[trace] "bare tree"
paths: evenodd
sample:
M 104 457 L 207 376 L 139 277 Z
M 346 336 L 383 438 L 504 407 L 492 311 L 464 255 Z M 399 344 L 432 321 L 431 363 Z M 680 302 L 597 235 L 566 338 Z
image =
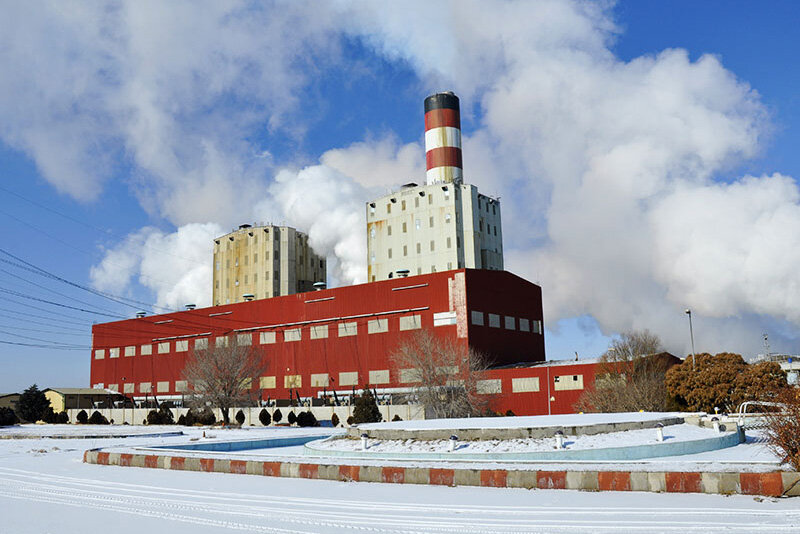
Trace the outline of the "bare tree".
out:
M 225 426 L 230 423 L 230 408 L 252 403 L 257 392 L 258 381 L 264 370 L 260 353 L 248 345 L 231 344 L 218 342 L 212 347 L 194 351 L 182 374 L 187 381 L 194 402 L 199 405 L 209 405 L 221 410 Z
M 447 339 L 436 338 L 427 330 L 421 330 L 408 336 L 391 356 L 392 363 L 402 375 L 401 381 L 413 384 L 414 393 L 418 401 L 425 406 L 426 414 L 432 418 L 446 418 L 465 417 L 484 414 L 492 398 L 492 392 L 484 391 L 480 386 L 481 373 L 488 368 L 489 362 L 484 355 L 465 345 L 456 344 Z
M 626 332 L 613 340 L 608 350 L 601 357 L 597 367 L 594 387 L 586 390 L 574 407 L 582 411 L 613 412 L 622 412 L 643 410 L 650 411 L 666 411 L 668 398 L 665 384 L 665 376 L 668 369 L 675 361 L 670 355 L 663 353 L 660 338 L 647 330 Z

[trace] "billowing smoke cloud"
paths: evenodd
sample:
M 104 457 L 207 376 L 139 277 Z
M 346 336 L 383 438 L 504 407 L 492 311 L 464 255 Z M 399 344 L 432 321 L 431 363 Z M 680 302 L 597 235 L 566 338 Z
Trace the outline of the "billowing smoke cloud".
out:
M 201 306 L 209 306 L 211 302 L 213 238 L 225 233 L 220 226 L 212 223 L 183 225 L 175 233 L 165 233 L 154 228 L 147 227 L 129 236 L 122 243 L 107 251 L 103 260 L 91 269 L 90 276 L 93 285 L 101 290 L 117 293 L 125 292 L 133 279 L 153 292 L 157 298 L 156 305 L 160 308 L 181 309 L 184 304 L 191 303 Z
M 547 322 L 590 313 L 607 333 L 645 327 L 659 333 L 676 353 L 687 351 L 683 309 L 690 306 L 706 329 L 699 350 L 757 350 L 760 332 L 768 325 L 800 325 L 800 318 L 792 306 L 797 296 L 795 244 L 800 228 L 797 183 L 788 176 L 739 177 L 731 174 L 739 163 L 757 154 L 770 128 L 758 94 L 709 54 L 693 61 L 681 49 L 621 62 L 610 49 L 618 30 L 606 3 L 546 0 L 535 2 L 468 1 L 409 4 L 342 3 L 310 10 L 300 2 L 260 8 L 220 5 L 130 3 L 114 9 L 87 7 L 33 14 L 24 10 L 0 21 L 0 46 L 3 70 L 20 74 L 0 78 L 0 139 L 28 154 L 56 187 L 78 198 L 91 199 L 114 169 L 99 154 L 127 153 L 134 174 L 133 187 L 144 208 L 180 227 L 162 238 L 194 243 L 186 224 L 213 221 L 227 228 L 247 213 L 256 219 L 290 224 L 310 233 L 313 247 L 334 256 L 332 276 L 342 284 L 363 280 L 364 245 L 363 205 L 371 195 L 422 174 L 423 156 L 419 143 L 405 144 L 390 134 L 294 161 L 273 162 L 249 139 L 261 125 L 286 138 L 302 139 L 305 124 L 297 119 L 295 93 L 307 85 L 314 60 L 336 60 L 341 36 L 360 41 L 382 57 L 412 66 L 420 81 L 420 101 L 428 91 L 451 87 L 463 98 L 465 179 L 502 198 L 507 268 L 543 284 Z M 122 281 L 144 273 L 146 229 L 108 253 L 106 260 L 122 263 Z M 176 302 L 192 291 L 208 295 L 210 283 L 174 270 L 177 278 L 153 287 L 161 302 Z M 92 272 L 98 286 L 107 288 L 114 275 L 104 262 Z M 25 68 L 28 49 L 37 50 L 38 68 Z M 43 45 L 31 41 L 31 33 L 58 35 Z M 175 285 L 188 289 L 179 296 L 168 296 Z M 798 348 L 787 336 L 786 347 Z

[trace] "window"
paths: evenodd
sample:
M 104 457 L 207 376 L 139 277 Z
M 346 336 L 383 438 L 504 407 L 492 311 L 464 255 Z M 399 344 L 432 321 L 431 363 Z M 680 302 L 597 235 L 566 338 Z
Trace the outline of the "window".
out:
M 157 392 L 161 393 L 165 393 L 169 392 L 169 382 L 167 381 L 161 381 L 157 382 Z
M 270 275 L 269 271 L 266 271 L 264 277 L 265 281 L 268 281 L 270 279 Z
M 533 333 L 540 334 L 542 334 L 542 322 L 539 320 L 533 320 L 532 323 L 533 329 Z
M 256 253 L 254 253 L 253 258 L 253 262 L 254 264 L 257 263 L 258 258 L 258 254 Z
M 528 319 L 520 318 L 519 323 L 519 327 L 520 331 L 526 332 L 530 332 L 530 323 Z
M 139 389 L 140 393 L 151 393 L 152 391 L 152 387 L 150 382 L 143 382 L 139 384 Z
M 584 389 L 583 382 L 583 375 L 563 375 L 554 377 L 554 390 L 558 391 L 573 390 L 580 390 Z
M 478 394 L 498 394 L 502 392 L 502 384 L 500 379 L 486 379 L 484 380 L 478 380 L 476 383 L 476 390 Z
M 522 378 L 512 378 L 512 393 L 536 392 L 540 391 L 539 381 L 539 377 L 524 377 Z
M 244 282 L 246 286 L 249 282 L 249 275 L 245 274 Z
M 339 372 L 339 386 L 354 386 L 358 385 L 358 372 Z
M 433 196 L 434 195 L 430 194 L 428 196 L 428 201 L 429 205 L 433 204 Z
M 450 223 L 451 221 L 451 217 L 450 213 L 446 213 L 445 216 L 445 223 Z
M 387 252 L 388 254 L 388 259 L 392 259 L 392 250 L 390 247 Z
M 420 243 L 416 243 L 416 253 L 419 254 L 421 253 L 421 245 Z
M 188 340 L 183 339 L 185 340 L 177 340 L 175 344 L 175 351 L 178 352 L 184 352 L 188 351 Z
M 392 235 L 392 229 L 391 225 L 388 225 L 387 228 L 387 235 L 390 236 Z
M 376 318 L 368 321 L 368 334 L 371 334 L 388 332 L 388 318 Z
M 403 200 L 401 202 L 401 210 L 404 211 L 406 210 L 406 202 L 407 201 Z
M 389 370 L 375 370 L 373 371 L 369 371 L 369 384 L 384 384 L 389 383 Z
M 403 316 L 399 318 L 399 330 L 404 331 L 417 329 L 421 329 L 421 315 L 417 314 L 418 315 Z
M 370 232 L 370 238 L 374 239 L 376 235 L 376 232 L 374 227 L 371 227 Z
M 310 339 L 321 339 L 328 338 L 329 329 L 328 325 L 318 325 L 314 326 L 311 326 L 310 331 Z
M 104 359 L 105 355 L 105 349 L 99 349 L 95 350 L 95 359 Z
M 415 199 L 415 207 L 419 208 L 419 197 L 418 197 L 416 198 Z
M 239 265 L 239 261 L 238 256 L 235 260 L 235 266 L 238 266 Z
M 407 224 L 408 223 L 404 222 L 402 224 L 402 231 L 403 233 L 407 233 Z
M 495 225 L 493 229 L 494 235 L 495 236 L 497 236 L 497 226 Z
M 341 337 L 354 336 L 358 334 L 357 322 L 346 322 L 344 323 L 338 323 L 338 336 Z
M 146 345 L 141 345 L 140 350 L 140 354 L 143 355 L 151 355 L 152 353 L 152 345 L 150 344 L 144 344 Z
M 449 250 L 450 249 L 452 244 L 451 237 L 447 237 L 446 240 L 446 246 Z
M 252 334 L 248 333 L 244 333 L 242 334 L 238 334 L 237 337 L 237 345 L 242 346 L 250 346 L 252 343 Z
M 500 327 L 500 319 L 499 315 L 495 314 L 489 313 L 489 327 L 498 328 Z
M 311 374 L 311 387 L 329 387 L 329 377 L 328 373 L 320 373 L 318 374 Z
M 429 227 L 432 228 L 434 227 L 434 218 L 435 217 L 431 216 L 429 218 Z
M 215 342 L 216 342 L 216 346 L 221 347 L 227 347 L 228 345 L 228 337 L 226 336 L 217 336 Z
M 376 257 L 375 252 L 374 250 L 370 252 L 370 263 L 375 263 L 375 259 Z
M 432 253 L 435 249 L 435 242 L 436 241 L 432 240 L 430 242 L 430 251 L 432 251 Z
M 505 316 L 504 321 L 504 325 L 506 330 L 514 330 L 516 329 L 515 318 L 510 316 Z
M 162 343 L 158 343 L 158 354 L 162 354 L 170 352 L 170 343 L 168 342 L 160 342 Z
M 276 389 L 276 376 L 264 376 L 260 378 L 259 383 L 260 389 Z
M 256 284 L 257 282 L 257 273 L 254 273 L 253 278 L 253 283 Z
M 244 258 L 244 265 L 248 265 L 249 255 L 246 255 Z
M 208 338 L 197 338 L 194 343 L 194 349 L 197 350 L 202 350 L 207 349 L 208 345 Z
M 261 332 L 259 338 L 259 342 L 262 344 L 274 344 L 276 341 L 276 336 L 275 332 L 271 331 L 269 332 Z
M 120 353 L 120 349 L 118 348 L 110 348 L 109 351 L 109 358 L 118 358 Z
M 296 328 L 294 329 L 288 329 L 284 331 L 284 342 L 291 342 L 300 341 L 302 337 L 301 328 Z
M 302 379 L 301 375 L 285 375 L 284 378 L 284 388 L 298 388 L 302 387 Z
M 421 228 L 421 223 L 420 219 L 415 219 L 415 228 L 418 230 L 422 229 Z
M 403 255 L 404 257 L 407 256 L 407 245 L 404 245 L 403 248 Z
M 126 346 L 124 352 L 125 357 L 135 356 L 136 347 L 134 346 Z
M 474 325 L 483 326 L 484 324 L 484 316 L 483 312 L 477 311 L 471 311 L 471 323 Z
M 387 214 L 391 214 L 391 203 L 390 203 L 388 204 L 387 205 Z

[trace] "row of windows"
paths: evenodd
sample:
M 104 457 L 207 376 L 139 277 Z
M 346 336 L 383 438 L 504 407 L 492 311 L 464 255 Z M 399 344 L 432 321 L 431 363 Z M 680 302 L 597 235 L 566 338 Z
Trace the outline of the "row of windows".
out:
M 501 316 L 503 319 L 502 323 L 505 330 L 518 330 L 524 332 L 532 332 L 536 334 L 542 334 L 542 324 L 541 320 L 530 320 L 526 318 L 516 318 L 512 316 L 503 316 L 491 313 L 485 314 L 482 312 L 473 310 L 471 313 L 471 324 L 478 326 L 486 326 L 485 315 L 488 315 L 488 326 L 491 328 L 501 328 Z
M 283 342 L 294 342 L 302 340 L 305 333 L 312 339 L 324 339 L 329 337 L 331 325 L 314 325 L 305 328 L 299 327 L 282 330 Z M 400 331 L 416 330 L 421 328 L 421 315 L 399 316 L 398 327 Z M 372 334 L 389 332 L 389 317 L 372 319 L 367 321 L 367 333 Z M 358 322 L 341 322 L 335 325 L 338 338 L 358 335 L 359 327 Z M 276 331 L 264 331 L 257 334 L 256 338 L 256 344 L 275 344 L 278 340 Z M 253 344 L 253 334 L 249 333 L 235 335 L 235 342 L 241 346 L 249 346 Z M 158 354 L 170 353 L 171 341 L 165 341 L 155 344 Z M 200 337 L 193 340 L 195 350 L 208 349 L 208 338 Z M 176 340 L 174 352 L 187 352 L 189 345 L 189 340 Z M 227 346 L 233 336 L 219 336 L 214 339 L 217 346 Z M 154 344 L 145 344 L 140 346 L 140 355 L 151 355 Z M 136 346 L 126 346 L 124 350 L 124 356 L 136 356 Z M 118 358 L 120 354 L 120 348 L 109 348 L 108 352 L 109 358 Z M 106 355 L 106 349 L 95 349 L 94 354 L 95 359 L 104 359 Z
M 129 394 L 172 393 L 181 393 L 188 392 L 188 385 L 186 381 L 175 381 L 173 387 L 171 381 L 157 381 L 154 386 L 153 382 L 122 383 L 122 393 Z M 558 375 L 554 377 L 553 390 L 558 391 L 583 389 L 583 375 Z M 537 377 L 512 378 L 512 393 L 540 392 L 540 379 Z M 485 379 L 476 381 L 476 389 L 479 394 L 502 394 L 502 383 L 500 379 Z M 349 387 L 363 385 L 356 370 L 348 372 L 339 372 L 334 387 Z M 369 370 L 367 378 L 367 385 L 384 385 L 390 383 L 390 370 Z M 420 372 L 417 368 L 398 369 L 397 382 L 403 384 L 419 383 Z M 308 386 L 318 388 L 329 388 L 332 381 L 329 373 L 316 373 L 309 376 Z M 290 374 L 283 376 L 283 389 L 294 389 L 303 387 L 303 375 Z M 277 376 L 261 376 L 257 387 L 262 390 L 277 389 Z M 443 375 L 458 375 L 458 368 L 454 366 L 437 367 L 437 372 Z M 120 392 L 120 384 L 109 384 L 108 389 Z M 453 379 L 450 383 L 457 384 L 459 380 Z
M 445 249 L 452 249 L 452 237 L 447 237 L 445 241 Z M 435 240 L 430 240 L 429 245 L 429 252 L 435 252 L 436 248 Z M 416 254 L 418 255 L 422 254 L 422 243 L 418 242 L 416 244 Z M 375 263 L 376 259 L 376 251 L 373 249 L 370 253 L 370 259 L 371 263 Z M 403 245 L 402 250 L 402 257 L 408 257 L 408 245 Z M 393 259 L 393 248 L 387 248 L 387 259 Z M 459 237 L 456 237 L 456 247 L 460 248 L 461 246 Z M 431 272 L 436 272 L 433 266 Z M 452 267 L 448 267 L 449 271 Z

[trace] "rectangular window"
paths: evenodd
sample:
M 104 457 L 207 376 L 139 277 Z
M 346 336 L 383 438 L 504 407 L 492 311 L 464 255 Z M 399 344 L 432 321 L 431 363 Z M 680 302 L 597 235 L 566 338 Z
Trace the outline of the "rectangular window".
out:
M 415 219 L 415 226 L 416 230 L 420 230 L 421 228 L 421 223 L 420 219 Z
M 157 392 L 161 393 L 165 393 L 169 392 L 169 387 L 170 383 L 167 381 L 160 381 L 158 382 L 157 383 Z
M 451 221 L 451 215 L 450 213 L 446 213 L 445 216 L 445 223 L 450 223 Z
M 258 254 L 256 253 L 254 253 L 253 258 L 253 262 L 254 264 L 258 262 Z
M 435 217 L 431 216 L 429 218 L 429 227 L 432 228 L 434 227 L 434 218 Z
M 184 352 L 188 351 L 188 340 L 177 340 L 175 344 L 175 351 L 178 352 Z
M 497 394 L 502 393 L 502 383 L 500 379 L 486 379 L 484 380 L 478 380 L 476 383 L 476 389 L 478 394 Z
M 489 313 L 489 327 L 496 328 L 500 328 L 500 315 L 496 314 Z
M 516 329 L 515 318 L 510 316 L 505 316 L 504 321 L 504 325 L 506 330 L 514 330 Z
M 407 224 L 408 223 L 404 222 L 402 224 L 402 231 L 403 233 L 407 233 Z
M 452 244 L 451 237 L 447 237 L 446 240 L 446 246 L 449 250 L 450 249 Z
M 298 388 L 302 387 L 302 375 L 285 375 L 284 378 L 284 388 Z
M 262 376 L 259 383 L 260 389 L 276 389 L 276 376 Z
M 436 241 L 432 240 L 430 242 L 430 251 L 434 251 L 435 249 L 435 242 Z
M 542 321 L 538 320 L 534 320 L 532 321 L 533 333 L 539 334 L 542 334 Z
M 450 311 L 446 312 L 442 312 L 434 313 L 433 318 L 434 327 L 450 325 L 454 325 L 457 324 L 457 316 L 455 311 Z
M 328 338 L 329 332 L 329 325 L 317 325 L 315 326 L 311 326 L 310 331 L 310 339 L 321 339 Z
M 457 366 L 437 366 L 436 369 L 436 373 L 440 375 L 457 375 L 459 370 Z
M 99 349 L 95 350 L 95 359 L 104 359 L 105 355 L 105 349 Z
M 127 357 L 135 356 L 136 348 L 135 346 L 126 346 L 125 348 L 124 355 Z
M 392 229 L 391 225 L 387 225 L 387 235 L 390 236 L 392 235 Z
M 208 338 L 196 338 L 194 344 L 194 349 L 197 350 L 204 350 L 208 348 Z
M 176 393 L 180 393 L 188 391 L 188 385 L 187 381 L 176 381 L 175 384 L 175 389 Z
M 152 387 L 150 382 L 143 382 L 139 384 L 139 392 L 142 393 L 151 393 L 152 391 Z
M 403 255 L 404 257 L 407 256 L 407 245 L 404 245 L 403 248 Z
M 261 332 L 259 338 L 260 344 L 272 344 L 276 343 L 276 335 L 274 331 L 267 332 Z
M 388 257 L 388 259 L 392 259 L 392 250 L 390 247 L 387 251 Z
M 358 331 L 357 324 L 356 322 L 347 322 L 343 323 L 338 323 L 338 337 L 344 337 L 357 335 Z
M 420 370 L 417 368 L 408 368 L 404 369 L 399 369 L 399 383 L 415 383 L 420 381 Z
M 118 348 L 110 348 L 109 351 L 109 358 L 117 358 L 119 357 L 120 349 Z
M 169 353 L 170 351 L 170 343 L 168 342 L 160 342 L 162 343 L 158 343 L 158 353 L 160 354 Z
M 473 325 L 484 326 L 484 313 L 479 311 L 471 311 L 471 322 Z
M 388 318 L 376 318 L 368 321 L 368 334 L 371 334 L 388 332 Z
M 369 385 L 378 384 L 384 384 L 389 383 L 389 370 L 375 370 L 373 371 L 369 371 Z
M 530 330 L 530 323 L 528 319 L 520 318 L 519 323 L 520 321 L 519 330 L 525 332 L 529 332 Z
M 140 345 L 140 354 L 143 355 L 151 355 L 152 353 L 152 345 L 150 344 Z
M 407 201 L 403 200 L 401 202 L 401 210 L 404 211 L 406 210 L 406 202 Z
M 554 390 L 558 391 L 573 390 L 584 390 L 583 381 L 583 375 L 563 375 L 554 377 Z
M 417 254 L 420 254 L 421 252 L 421 245 L 420 243 L 416 243 L 416 250 Z
M 417 314 L 418 315 L 402 316 L 399 319 L 399 330 L 404 331 L 417 329 L 421 329 L 421 315 Z
M 254 273 L 253 276 L 253 283 L 255 284 L 257 283 L 257 279 L 258 273 Z M 257 299 L 257 296 L 256 297 Z
M 215 342 L 217 347 L 227 347 L 229 343 L 228 341 L 228 337 L 226 336 L 217 336 Z
M 428 196 L 428 201 L 429 205 L 432 204 L 433 204 L 433 196 L 434 195 L 430 194 Z
M 354 386 L 358 385 L 358 372 L 339 372 L 339 386 Z
M 244 333 L 242 334 L 238 334 L 237 337 L 237 345 L 242 346 L 248 346 L 252 345 L 252 334 L 248 333 Z
M 299 327 L 294 329 L 288 329 L 284 331 L 284 342 L 291 342 L 300 341 L 302 337 L 301 330 Z
M 245 274 L 244 282 L 246 286 L 249 282 L 249 275 Z
M 311 374 L 311 387 L 325 387 L 325 388 L 329 386 L 329 375 L 326 373 L 322 373 L 318 374 Z
M 135 392 L 135 384 L 133 383 L 127 383 L 123 384 L 123 392 L 127 394 L 130 394 Z
M 388 203 L 387 206 L 387 214 L 391 214 L 391 203 Z
M 415 207 L 419 208 L 419 197 L 416 197 L 415 200 Z
M 512 393 L 517 393 L 536 392 L 540 391 L 539 381 L 539 377 L 526 377 L 522 378 L 512 378 Z

